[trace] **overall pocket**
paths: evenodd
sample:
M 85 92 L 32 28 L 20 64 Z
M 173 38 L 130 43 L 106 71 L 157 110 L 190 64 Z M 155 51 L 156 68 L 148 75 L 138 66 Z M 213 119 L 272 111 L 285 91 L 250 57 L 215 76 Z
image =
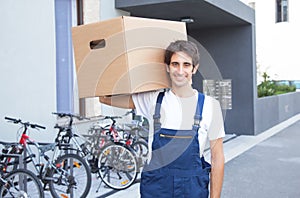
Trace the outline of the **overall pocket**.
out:
M 170 168 L 181 169 L 191 169 L 193 164 L 192 161 L 195 160 L 194 157 L 193 142 L 194 136 L 193 136 L 189 134 L 186 135 L 181 133 L 182 134 L 173 134 L 163 133 L 163 132 L 159 134 L 159 138 L 160 146 L 159 152 L 163 159 L 164 165 L 168 164 L 169 169 Z

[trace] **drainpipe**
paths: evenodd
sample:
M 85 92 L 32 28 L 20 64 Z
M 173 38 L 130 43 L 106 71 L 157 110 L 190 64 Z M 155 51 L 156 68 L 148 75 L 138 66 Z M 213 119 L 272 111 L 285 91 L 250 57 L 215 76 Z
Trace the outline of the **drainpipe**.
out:
M 73 62 L 72 41 L 71 37 L 72 17 L 72 0 L 55 0 L 55 16 L 56 38 L 56 78 L 57 100 L 57 112 L 65 112 L 74 113 L 73 85 Z

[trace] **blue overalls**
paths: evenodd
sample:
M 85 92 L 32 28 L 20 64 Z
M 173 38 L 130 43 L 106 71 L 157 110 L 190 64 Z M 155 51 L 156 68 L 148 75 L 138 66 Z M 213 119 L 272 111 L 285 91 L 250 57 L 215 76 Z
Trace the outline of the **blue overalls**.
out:
M 207 198 L 209 194 L 208 190 L 209 180 L 210 164 L 205 161 L 204 157 L 200 157 L 199 150 L 198 132 L 200 121 L 202 117 L 202 111 L 204 100 L 204 95 L 199 92 L 197 107 L 194 119 L 194 124 L 192 130 L 174 130 L 161 128 L 160 117 L 160 109 L 163 97 L 164 97 L 164 92 L 160 92 L 157 99 L 154 117 L 154 134 L 152 146 L 152 157 L 149 163 L 145 165 L 141 177 L 140 193 L 142 198 Z

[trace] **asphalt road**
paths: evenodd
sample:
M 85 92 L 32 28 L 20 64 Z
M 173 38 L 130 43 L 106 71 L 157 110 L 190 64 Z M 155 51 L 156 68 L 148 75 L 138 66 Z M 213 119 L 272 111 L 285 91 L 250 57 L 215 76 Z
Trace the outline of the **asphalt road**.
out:
M 247 151 L 225 164 L 225 172 L 222 195 L 222 198 L 300 198 L 300 120 L 292 125 L 286 128 L 275 135 L 256 145 Z

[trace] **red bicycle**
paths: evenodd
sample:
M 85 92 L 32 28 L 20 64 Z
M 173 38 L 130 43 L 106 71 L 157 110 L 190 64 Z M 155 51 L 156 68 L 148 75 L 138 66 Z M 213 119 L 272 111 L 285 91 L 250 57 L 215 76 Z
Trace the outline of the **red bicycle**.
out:
M 10 154 L 21 154 L 25 156 L 23 162 L 15 161 L 15 163 L 11 162 L 13 169 L 17 169 L 20 163 L 24 163 L 24 167 L 27 163 L 32 163 L 35 170 L 39 178 L 44 184 L 44 188 L 49 184 L 49 189 L 53 197 L 57 198 L 62 197 L 87 197 L 88 194 L 91 187 L 91 172 L 85 160 L 76 154 L 68 153 L 69 145 L 55 141 L 54 143 L 41 144 L 31 140 L 27 133 L 28 128 L 38 129 L 36 128 L 45 129 L 45 127 L 27 122 L 23 122 L 22 120 L 13 118 L 5 117 L 5 119 L 15 124 L 21 124 L 23 131 L 17 146 L 13 146 L 10 150 Z M 32 146 L 39 152 L 33 153 Z M 46 153 L 51 152 L 51 157 Z

